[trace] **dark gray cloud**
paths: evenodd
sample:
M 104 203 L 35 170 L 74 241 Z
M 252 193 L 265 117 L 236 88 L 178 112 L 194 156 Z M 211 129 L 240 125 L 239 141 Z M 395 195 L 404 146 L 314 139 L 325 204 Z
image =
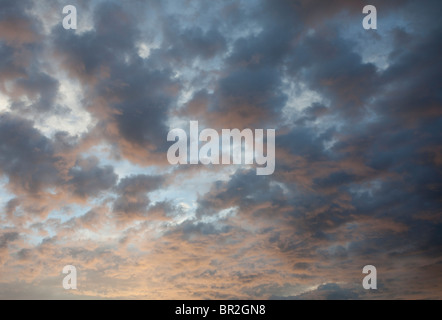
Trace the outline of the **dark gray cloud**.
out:
M 69 174 L 71 178 L 68 183 L 73 187 L 73 193 L 82 198 L 93 197 L 97 196 L 101 192 L 112 188 L 115 184 L 118 177 L 114 172 L 113 167 L 108 165 L 100 168 L 98 158 L 94 157 L 90 157 L 88 158 L 82 158 L 78 159 L 74 167 L 69 170 Z
M 210 236 L 214 236 L 222 234 L 228 234 L 232 230 L 231 226 L 223 224 L 219 221 L 216 223 L 209 223 L 201 222 L 187 221 L 167 233 L 167 235 L 176 234 L 180 235 L 181 239 L 187 240 L 191 242 L 194 238 L 198 240 L 200 236 L 205 237 Z
M 381 97 L 376 105 L 376 111 L 405 125 L 416 122 L 423 126 L 423 122 L 428 125 L 427 121 L 431 122 L 441 116 L 441 111 L 440 107 L 442 103 L 441 88 L 438 79 L 442 71 L 442 64 L 436 52 L 440 52 L 442 46 L 440 40 L 441 34 L 440 30 L 431 30 L 424 36 L 417 39 L 414 37 L 406 43 L 402 43 L 401 50 L 394 50 L 391 54 L 391 66 L 383 73 L 381 82 L 389 85 L 391 90 L 386 90 L 385 94 Z
M 61 107 L 57 105 L 55 100 L 59 89 L 59 81 L 48 73 L 48 66 L 43 63 L 40 57 L 46 53 L 42 41 L 42 21 L 30 13 L 34 7 L 34 3 L 30 1 L 12 1 L 6 0 L 2 2 L 2 11 L 0 17 L 0 54 L 2 62 L 0 66 L 0 90 L 9 97 L 11 109 L 22 115 L 27 115 L 34 118 L 42 117 L 50 112 L 60 112 Z
M 214 214 L 224 209 L 238 206 L 242 210 L 246 211 L 250 208 L 254 208 L 256 205 L 268 202 L 273 206 L 282 207 L 286 201 L 280 186 L 270 184 L 271 179 L 262 179 L 262 176 L 257 176 L 254 170 L 240 171 L 231 176 L 230 180 L 226 182 L 222 181 L 217 181 L 209 192 L 203 196 L 199 198 L 197 213 L 200 216 L 204 216 Z
M 21 238 L 18 232 L 14 231 L 8 231 L 8 229 L 3 229 L 1 233 L 0 234 L 0 266 L 2 266 L 7 259 L 8 257 L 8 246 L 17 240 Z
M 149 153 L 163 152 L 166 147 L 164 138 L 167 134 L 167 128 L 168 110 L 173 106 L 178 94 L 179 83 L 173 79 L 173 71 L 158 64 L 154 59 L 142 59 L 137 53 L 137 42 L 140 38 L 140 31 L 135 23 L 138 19 L 134 13 L 115 3 L 102 2 L 95 10 L 94 17 L 94 30 L 79 35 L 74 33 L 68 34 L 58 28 L 53 30 L 54 42 L 64 64 L 71 75 L 83 81 L 88 83 L 88 108 L 98 120 L 94 133 L 118 148 L 128 157 L 137 162 L 149 162 Z M 143 155 L 136 157 L 137 151 Z
M 338 33 L 331 32 L 331 36 L 320 34 L 327 31 L 319 31 L 312 35 L 307 35 L 294 50 L 289 62 L 290 70 L 290 74 L 307 83 L 310 88 L 321 93 L 325 97 L 331 101 L 331 110 L 339 113 L 345 116 L 355 117 L 359 117 L 363 114 L 367 99 L 371 97 L 377 87 L 378 79 L 375 65 L 368 63 L 363 63 L 361 56 L 354 52 L 352 43 L 341 38 Z
M 12 242 L 18 239 L 19 239 L 19 233 L 15 232 L 3 232 L 0 237 L 0 249 L 7 247 L 8 243 Z
M 163 177 L 157 176 L 138 175 L 136 176 L 132 176 L 122 179 L 116 187 L 116 190 L 118 197 L 114 203 L 113 207 L 113 211 L 123 218 L 128 218 L 137 216 L 141 217 L 146 215 L 148 206 L 151 202 L 147 194 L 161 187 L 163 181 Z
M 14 91 L 16 90 L 18 97 L 25 96 L 30 100 L 34 102 L 30 105 L 27 105 L 22 102 L 16 102 L 11 105 L 12 109 L 17 109 L 21 112 L 41 113 L 49 111 L 56 106 L 54 106 L 55 99 L 58 93 L 59 86 L 59 82 L 55 79 L 47 74 L 43 73 L 32 73 L 30 72 L 26 78 L 21 78 L 16 80 Z
M 182 29 L 173 18 L 165 21 L 163 25 L 163 33 L 165 43 L 163 45 L 167 48 L 164 53 L 163 57 L 167 63 L 179 63 L 177 64 L 189 63 L 193 60 L 199 58 L 204 60 L 212 58 L 225 52 L 227 48 L 226 40 L 218 29 L 212 29 L 205 31 L 199 27 L 195 27 Z
M 296 19 L 297 14 L 293 11 L 290 4 L 281 2 L 276 5 L 264 2 L 263 7 L 252 7 L 249 13 L 246 9 L 231 8 L 236 13 L 249 16 L 254 23 L 253 28 L 262 30 L 256 34 L 240 37 L 231 43 L 232 49 L 224 61 L 222 76 L 213 81 L 214 93 L 206 96 L 207 101 L 199 101 L 200 93 L 196 93 L 193 100 L 189 103 L 187 116 L 191 117 L 196 113 L 202 117 L 213 127 L 234 126 L 238 128 L 253 127 L 261 128 L 275 126 L 280 118 L 280 112 L 287 100 L 287 96 L 282 90 L 282 79 L 284 75 L 284 60 L 292 45 L 291 42 L 300 26 Z M 279 14 L 279 20 L 270 18 Z M 195 109 L 195 104 L 199 105 Z
M 42 189 L 49 187 L 61 182 L 58 172 L 57 165 L 61 160 L 56 154 L 51 140 L 42 135 L 38 130 L 33 127 L 33 123 L 11 114 L 2 114 L 0 117 L 0 134 L 3 138 L 0 141 L 0 168 L 1 172 L 9 177 L 9 184 L 21 192 L 37 193 Z

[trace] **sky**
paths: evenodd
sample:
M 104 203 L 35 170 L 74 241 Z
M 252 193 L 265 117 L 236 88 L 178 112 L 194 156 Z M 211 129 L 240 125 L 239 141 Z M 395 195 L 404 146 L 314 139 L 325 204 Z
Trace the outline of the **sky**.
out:
M 442 26 L 440 1 L 278 0 L 167 1 L 41 0 L 0 0 L 0 299 L 442 299 Z M 225 129 L 275 129 L 275 171 L 270 175 L 256 175 L 256 164 L 223 165 L 169 164 L 167 133 L 176 127 L 188 131 L 190 121 L 198 121 L 200 128 Z M 365 30 L 362 25 L 364 5 L 373 4 L 377 10 L 377 29 Z M 377 290 L 364 290 L 362 268 L 368 264 L 377 268 Z M 77 269 L 77 290 L 64 290 L 62 269 L 69 264 Z M 77 30 L 63 28 L 63 9 L 67 4 L 77 7 Z

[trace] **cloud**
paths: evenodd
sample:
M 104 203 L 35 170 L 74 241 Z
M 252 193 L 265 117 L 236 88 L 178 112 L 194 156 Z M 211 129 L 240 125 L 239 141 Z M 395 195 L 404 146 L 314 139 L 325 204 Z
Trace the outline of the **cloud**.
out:
M 74 1 L 79 9 L 79 30 L 62 29 L 61 1 L 4 1 L 0 5 L 0 222 L 0 263 L 3 277 L 0 282 L 0 297 L 6 298 L 269 299 L 363 299 L 436 298 L 440 297 L 441 262 L 441 165 L 440 24 L 437 1 L 373 1 L 378 9 L 378 30 L 365 31 L 361 26 L 363 1 L 336 0 L 325 3 L 306 1 L 228 1 L 219 3 L 163 1 L 136 2 Z M 188 120 L 198 120 L 202 126 L 214 128 L 276 128 L 276 167 L 273 176 L 257 176 L 253 168 L 244 166 L 170 166 L 167 161 L 167 134 L 172 127 L 187 127 Z M 79 291 L 67 293 L 60 285 L 63 265 L 74 264 L 79 272 Z M 363 265 L 377 266 L 379 291 L 369 293 L 361 288 Z
M 309 292 L 303 293 L 297 296 L 289 297 L 272 297 L 272 299 L 292 300 L 356 300 L 361 298 L 361 294 L 349 288 L 341 288 L 338 284 L 332 283 L 328 283 L 319 286 L 316 290 L 313 290 Z
M 2 248 L 2 249 L 7 247 L 8 243 L 12 242 L 18 239 L 19 238 L 19 234 L 16 232 L 4 232 L 6 233 L 2 233 L 0 239 L 0 248 Z
M 6 42 L 6 44 L 13 46 L 18 46 L 35 42 L 42 38 L 37 30 L 40 27 L 38 22 L 25 13 L 27 10 L 32 9 L 33 5 L 32 1 L 28 1 L 14 2 L 16 1 L 5 0 L 2 4 L 2 12 L 0 16 L 0 39 Z
M 118 176 L 113 172 L 113 167 L 109 166 L 99 167 L 99 160 L 95 156 L 83 159 L 81 158 L 77 160 L 76 165 L 70 169 L 69 174 L 72 178 L 67 182 L 74 188 L 73 193 L 82 198 L 95 197 L 102 191 L 112 188 L 115 184 Z
M 188 63 L 195 59 L 199 58 L 204 60 L 213 58 L 225 52 L 227 48 L 226 40 L 219 30 L 214 28 L 206 31 L 202 30 L 200 27 L 186 28 L 181 28 L 172 18 L 163 24 L 165 42 L 164 46 L 169 48 L 165 52 L 165 57 L 169 63 L 171 62 L 175 62 L 179 64 Z
M 57 163 L 61 160 L 56 154 L 51 141 L 34 128 L 32 122 L 23 119 L 13 114 L 2 114 L 0 118 L 0 130 L 2 137 L 0 144 L 2 152 L 0 158 L 0 167 L 3 174 L 7 174 L 9 178 L 9 184 L 13 190 L 17 190 L 18 193 L 36 193 L 46 187 L 50 187 L 61 180 L 58 174 Z
M 67 34 L 61 29 L 54 30 L 53 35 L 56 48 L 56 56 L 70 75 L 82 82 L 88 100 L 86 107 L 97 120 L 97 124 L 90 134 L 93 139 L 108 142 L 116 148 L 116 153 L 120 154 L 134 162 L 142 164 L 165 162 L 162 153 L 166 147 L 163 137 L 167 135 L 168 130 L 167 123 L 168 111 L 176 100 L 180 84 L 173 79 L 173 72 L 167 68 L 155 68 L 156 61 L 151 59 L 145 60 L 138 56 L 137 44 L 141 33 L 133 22 L 138 19 L 135 14 L 114 3 L 101 3 L 94 10 L 94 29 L 81 34 Z
M 113 212 L 117 214 L 121 219 L 128 218 L 144 217 L 147 213 L 147 208 L 151 201 L 150 200 L 147 194 L 150 192 L 160 188 L 164 178 L 157 176 L 138 175 L 123 178 L 117 186 L 116 189 L 118 196 L 113 205 Z

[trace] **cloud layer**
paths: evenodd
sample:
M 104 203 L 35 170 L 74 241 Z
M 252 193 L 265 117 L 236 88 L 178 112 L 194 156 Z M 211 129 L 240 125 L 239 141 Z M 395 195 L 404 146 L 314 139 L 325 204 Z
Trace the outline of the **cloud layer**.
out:
M 378 11 L 378 30 L 363 30 L 362 25 L 364 1 L 250 1 L 228 0 L 215 3 L 204 1 L 70 1 L 78 10 L 78 30 L 65 30 L 62 26 L 62 1 L 2 0 L 0 10 L 0 299 L 128 298 L 151 299 L 441 299 L 442 267 L 442 160 L 441 29 L 439 1 L 372 1 Z M 257 176 L 252 165 L 172 166 L 167 161 L 167 132 L 174 127 L 188 128 L 189 121 L 198 121 L 202 126 L 217 129 L 276 128 L 276 169 L 272 176 Z M 362 267 L 371 264 L 378 268 L 378 291 L 362 289 Z M 68 292 L 62 288 L 63 268 L 67 264 L 78 267 L 78 290 Z

